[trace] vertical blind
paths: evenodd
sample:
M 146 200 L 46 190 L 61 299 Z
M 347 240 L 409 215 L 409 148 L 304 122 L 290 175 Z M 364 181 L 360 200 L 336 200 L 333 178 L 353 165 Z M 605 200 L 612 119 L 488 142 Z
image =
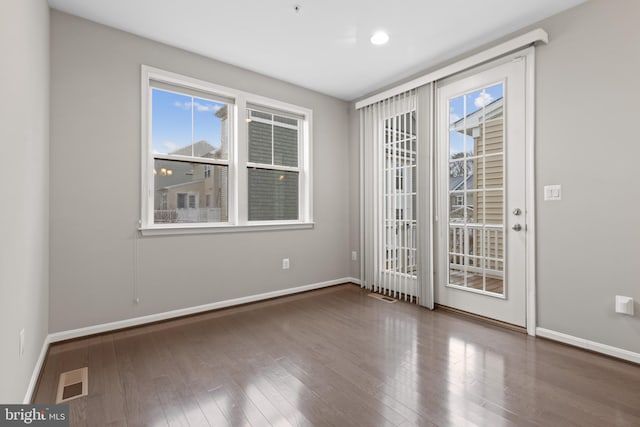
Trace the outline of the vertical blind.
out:
M 430 169 L 428 165 L 430 160 L 429 114 L 430 86 L 406 92 L 360 109 L 361 186 L 361 210 L 363 217 L 361 224 L 362 286 L 373 291 L 408 300 L 415 300 L 428 307 L 432 306 L 430 275 L 430 263 L 426 257 L 429 252 L 430 230 Z

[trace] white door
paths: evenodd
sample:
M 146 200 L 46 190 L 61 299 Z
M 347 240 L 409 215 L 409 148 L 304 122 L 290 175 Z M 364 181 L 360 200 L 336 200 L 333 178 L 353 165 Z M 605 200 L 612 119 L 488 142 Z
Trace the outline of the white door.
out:
M 437 124 L 438 188 L 438 265 L 436 293 L 436 303 L 519 326 L 526 327 L 526 219 L 525 98 L 525 59 L 521 58 L 442 85 L 437 92 L 438 120 Z

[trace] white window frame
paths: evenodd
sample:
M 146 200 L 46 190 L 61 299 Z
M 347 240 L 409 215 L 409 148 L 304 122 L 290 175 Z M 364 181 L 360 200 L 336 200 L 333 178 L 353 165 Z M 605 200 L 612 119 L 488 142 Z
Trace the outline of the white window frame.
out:
M 312 135 L 312 110 L 307 108 L 215 84 L 142 64 L 141 69 L 141 214 L 139 229 L 142 235 L 191 234 L 313 228 Z M 231 99 L 235 102 L 227 107 L 233 110 L 232 121 L 229 125 L 228 148 L 228 223 L 186 223 L 154 224 L 153 219 L 154 202 L 153 159 L 160 156 L 152 154 L 151 137 L 151 80 Z M 299 186 L 298 202 L 299 206 L 299 215 L 297 220 L 280 221 L 248 221 L 248 134 L 247 117 L 248 105 L 257 105 L 302 117 L 300 121 L 298 156 Z

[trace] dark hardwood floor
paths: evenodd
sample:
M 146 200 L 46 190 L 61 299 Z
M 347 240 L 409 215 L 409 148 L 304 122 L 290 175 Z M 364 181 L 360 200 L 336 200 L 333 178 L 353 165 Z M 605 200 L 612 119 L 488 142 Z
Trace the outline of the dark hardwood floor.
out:
M 315 425 L 320 426 L 504 426 L 640 426 L 640 366 L 470 320 L 441 311 L 432 312 L 407 302 L 387 303 L 367 296 L 367 292 L 354 285 L 345 285 L 54 345 L 49 352 L 34 403 L 54 403 L 59 373 L 89 366 L 89 395 L 70 402 L 71 426 L 163 426 L 168 425 L 221 426 Z

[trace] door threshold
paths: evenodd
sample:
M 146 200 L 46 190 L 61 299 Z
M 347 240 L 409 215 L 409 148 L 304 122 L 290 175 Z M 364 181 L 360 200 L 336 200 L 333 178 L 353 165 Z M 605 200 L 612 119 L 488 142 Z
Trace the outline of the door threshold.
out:
M 490 318 L 466 311 L 443 305 L 435 303 L 434 306 L 436 310 L 440 310 L 465 317 L 471 319 L 480 321 L 487 324 L 500 327 L 524 334 L 527 334 L 527 328 Z

